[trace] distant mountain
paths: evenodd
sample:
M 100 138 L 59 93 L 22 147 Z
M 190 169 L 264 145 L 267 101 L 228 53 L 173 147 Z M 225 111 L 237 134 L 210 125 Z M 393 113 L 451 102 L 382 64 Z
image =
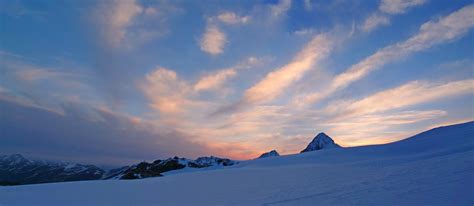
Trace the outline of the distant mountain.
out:
M 88 180 L 113 179 L 137 179 L 161 176 L 165 172 L 187 168 L 196 168 L 219 167 L 231 166 L 239 162 L 228 159 L 210 156 L 211 157 L 200 157 L 195 160 L 188 160 L 190 159 L 176 157 L 163 160 L 155 160 L 153 163 L 143 162 L 133 165 L 118 168 L 107 171 L 92 165 L 85 165 L 69 163 L 57 163 L 42 161 L 36 161 L 27 159 L 19 154 L 0 156 L 0 185 L 13 185 L 43 183 Z
M 120 168 L 110 172 L 104 179 L 139 179 L 151 177 L 162 176 L 162 173 L 174 170 L 177 170 L 187 168 L 198 168 L 215 167 L 219 167 L 230 166 L 238 163 L 239 162 L 228 159 L 220 158 L 211 156 L 209 157 L 200 157 L 195 160 L 191 160 L 184 158 L 175 157 L 164 160 L 157 160 L 151 163 L 146 162 L 142 162 L 138 164 L 126 167 Z
M 275 150 L 271 150 L 271 151 L 264 153 L 258 157 L 258 159 L 263 158 L 278 156 L 280 156 L 278 152 Z
M 18 154 L 14 154 L 12 155 L 6 155 L 0 156 L 0 185 L 30 184 L 39 183 L 86 180 L 92 180 L 101 179 L 105 173 L 105 171 L 93 165 L 86 165 L 66 163 L 54 163 L 50 162 L 29 160 Z
M 108 181 L 42 185 L 21 188 L 9 187 L 0 188 L 0 203 L 6 205 L 121 205 L 125 204 L 146 205 L 277 205 L 281 203 L 288 205 L 472 205 L 474 138 L 474 122 L 433 129 L 403 140 L 386 144 L 352 147 L 345 149 L 334 149 L 330 152 L 313 152 L 269 158 L 264 161 L 252 160 L 239 163 L 238 167 L 194 174 L 185 173 L 163 177 L 162 181 L 145 180 L 131 184 L 124 181 Z M 144 165 L 151 166 L 165 162 L 175 162 L 170 165 L 189 165 L 189 161 L 182 158 L 173 158 Z M 218 162 L 223 166 L 224 161 L 211 157 L 194 161 L 208 166 Z
M 300 152 L 301 153 L 319 150 L 324 149 L 334 148 L 338 148 L 342 147 L 335 143 L 333 139 L 324 133 L 319 133 L 318 135 L 314 137 L 314 138 L 308 145 L 305 149 Z

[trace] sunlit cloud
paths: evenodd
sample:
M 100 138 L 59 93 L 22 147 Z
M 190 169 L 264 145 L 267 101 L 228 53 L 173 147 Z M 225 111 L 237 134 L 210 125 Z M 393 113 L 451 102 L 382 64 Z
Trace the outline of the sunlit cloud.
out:
M 170 32 L 168 22 L 169 18 L 181 13 L 183 10 L 166 1 L 151 2 L 147 4 L 143 4 L 143 2 L 135 0 L 121 0 L 119 1 L 99 1 L 93 14 L 87 16 L 97 27 L 99 33 L 107 47 L 115 49 L 127 49 L 136 47 L 155 38 L 164 36 Z
M 368 32 L 373 30 L 378 27 L 383 25 L 387 25 L 390 24 L 390 21 L 388 17 L 384 15 L 374 13 L 365 20 L 361 27 L 361 28 L 364 32 Z
M 191 2 L 124 0 L 115 2 L 101 1 L 96 4 L 84 4 L 64 3 L 65 13 L 54 4 L 46 13 L 61 16 L 39 21 L 29 19 L 28 14 L 19 17 L 3 16 L 10 21 L 2 33 L 6 43 L 0 52 L 0 103 L 16 109 L 1 120 L 10 124 L 29 123 L 28 131 L 42 130 L 41 137 L 56 144 L 58 152 L 42 150 L 38 154 L 60 157 L 68 152 L 71 144 L 84 146 L 87 154 L 104 160 L 113 158 L 131 161 L 161 158 L 177 155 L 193 158 L 204 155 L 212 155 L 238 159 L 256 158 L 260 153 L 275 149 L 282 154 L 298 153 L 318 132 L 325 132 L 343 146 L 385 143 L 401 139 L 433 126 L 472 120 L 468 101 L 474 94 L 470 48 L 466 43 L 472 36 L 474 6 L 462 1 L 440 7 L 431 5 L 419 10 L 414 9 L 433 2 L 422 0 L 382 0 L 376 4 L 339 1 L 331 4 L 308 0 L 302 1 L 280 0 L 268 2 L 221 2 L 223 6 L 204 6 Z M 48 29 L 18 35 L 18 30 L 27 31 L 50 23 Z M 31 137 L 27 134 L 14 141 L 18 148 Z M 397 71 L 379 70 L 393 62 L 397 62 Z M 76 128 L 69 134 L 59 132 L 56 127 Z M 398 28 L 389 28 L 396 15 L 408 15 L 392 24 Z M 384 37 L 371 35 L 365 35 L 379 28 Z M 426 50 L 421 58 L 403 59 Z M 409 23 L 423 20 L 427 22 L 419 26 Z M 437 50 L 433 46 L 452 43 Z M 368 13 L 361 18 L 355 14 Z M 61 57 L 73 63 L 64 63 Z M 52 120 L 59 122 L 45 125 Z M 371 81 L 359 81 L 366 77 Z M 74 138 L 67 141 L 63 137 Z
M 389 14 L 398 14 L 406 12 L 408 8 L 424 4 L 427 0 L 382 0 L 380 5 L 379 8 L 382 12 Z
M 274 99 L 283 93 L 285 89 L 293 83 L 301 79 L 306 72 L 312 69 L 317 63 L 328 55 L 332 49 L 333 43 L 331 39 L 325 34 L 319 34 L 314 37 L 293 59 L 292 61 L 282 67 L 275 70 L 269 73 L 261 80 L 250 88 L 245 91 L 244 98 L 244 102 L 254 103 L 258 103 L 270 101 Z
M 345 146 L 355 146 L 373 144 L 382 144 L 392 142 L 402 138 L 405 138 L 418 132 L 423 131 L 421 130 L 400 132 L 397 128 L 404 125 L 412 124 L 428 120 L 436 119 L 447 116 L 447 111 L 437 110 L 430 110 L 426 111 L 407 111 L 378 114 L 371 114 L 355 116 L 344 119 L 332 121 L 327 121 L 320 124 L 328 128 L 327 130 L 329 134 L 333 134 L 338 142 Z
M 272 16 L 277 17 L 282 15 L 286 13 L 291 7 L 292 1 L 290 0 L 278 0 L 280 1 L 276 4 L 271 6 L 271 12 Z
M 231 11 L 224 11 L 217 14 L 219 15 L 208 17 L 206 21 L 206 28 L 204 33 L 199 42 L 200 48 L 203 51 L 214 56 L 221 54 L 224 50 L 225 46 L 228 42 L 226 33 L 221 29 L 219 25 L 223 26 L 224 25 L 241 25 L 249 23 L 251 19 L 251 16 L 241 16 Z
M 390 16 L 398 14 L 402 14 L 408 11 L 409 8 L 418 6 L 422 5 L 427 2 L 424 0 L 382 0 L 379 6 L 379 10 L 369 15 L 359 27 L 364 32 L 369 32 L 379 27 L 389 25 L 390 23 Z
M 152 72 L 146 75 L 146 81 L 140 85 L 145 94 L 151 101 L 151 107 L 158 110 L 162 113 L 177 113 L 181 112 L 186 105 L 190 103 L 186 98 L 186 96 L 190 89 L 188 85 L 184 81 L 179 79 L 176 72 L 162 67 L 158 67 Z
M 238 72 L 242 70 L 249 69 L 256 66 L 263 64 L 270 59 L 267 57 L 258 58 L 256 57 L 250 57 L 242 61 L 230 68 L 222 69 L 212 73 L 207 74 L 203 76 L 195 83 L 194 88 L 195 91 L 216 90 L 223 89 L 224 84 L 230 79 L 236 76 Z
M 200 46 L 201 50 L 212 55 L 216 55 L 220 54 L 224 51 L 224 47 L 227 41 L 227 39 L 226 34 L 221 31 L 216 25 L 208 25 L 204 34 L 200 41 Z
M 227 11 L 220 13 L 216 18 L 221 22 L 227 24 L 245 24 L 249 22 L 251 18 L 250 16 L 240 16 L 233 12 L 229 11 Z
M 474 5 L 469 5 L 442 18 L 424 23 L 416 34 L 406 40 L 386 47 L 381 49 L 375 53 L 354 65 L 353 65 L 346 71 L 334 77 L 329 87 L 323 91 L 311 93 L 296 97 L 295 102 L 299 105 L 308 105 L 327 97 L 333 93 L 346 87 L 352 83 L 359 80 L 375 70 L 382 67 L 386 64 L 407 56 L 414 53 L 428 49 L 436 45 L 448 42 L 460 37 L 468 32 L 474 26 L 474 22 L 469 20 L 474 18 Z
M 230 68 L 232 69 L 227 69 L 219 71 L 217 73 L 205 76 L 198 81 L 194 87 L 196 91 L 206 90 L 210 90 L 220 88 L 222 85 L 227 79 L 232 77 L 236 75 L 236 73 L 235 69 Z
M 99 17 L 102 22 L 101 31 L 105 37 L 107 42 L 111 45 L 115 47 L 119 46 L 123 42 L 126 37 L 127 33 L 127 29 L 132 23 L 134 18 L 138 15 L 144 11 L 143 7 L 139 5 L 137 1 L 133 0 L 122 0 L 107 4 L 102 6 L 98 12 Z
M 336 119 L 341 119 L 350 117 L 387 111 L 399 108 L 425 103 L 444 98 L 449 98 L 454 96 L 473 93 L 474 89 L 474 79 L 468 79 L 441 84 L 419 81 L 413 81 L 395 88 L 382 91 L 359 100 L 349 100 L 331 104 L 327 109 L 328 113 L 339 114 Z
M 198 99 L 198 93 L 204 91 L 220 91 L 225 90 L 224 84 L 231 78 L 237 75 L 240 71 L 249 69 L 255 66 L 261 65 L 270 59 L 267 57 L 263 57 L 259 58 L 255 57 L 248 57 L 229 68 L 218 70 L 215 72 L 206 74 L 202 76 L 194 83 L 185 79 L 181 79 L 175 71 L 160 66 L 156 67 L 153 71 L 146 75 L 144 79 L 139 82 L 139 86 L 147 98 L 151 101 L 150 106 L 162 113 L 167 114 L 174 114 L 183 113 L 186 109 L 191 109 L 192 112 L 197 113 L 192 108 L 204 106 L 208 106 L 213 100 L 207 99 Z M 203 113 L 205 112 L 201 109 Z

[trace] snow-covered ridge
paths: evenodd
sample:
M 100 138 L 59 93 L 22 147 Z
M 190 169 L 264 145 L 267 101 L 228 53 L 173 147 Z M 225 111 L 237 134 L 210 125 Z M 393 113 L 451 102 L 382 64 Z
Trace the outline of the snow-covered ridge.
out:
M 95 166 L 69 163 L 53 162 L 30 160 L 19 154 L 15 154 L 11 155 L 4 155 L 0 156 L 0 181 L 9 184 L 28 184 L 37 183 L 56 182 L 65 181 L 88 180 L 100 179 L 104 175 L 105 171 Z
M 163 160 L 156 160 L 152 163 L 144 162 L 109 172 L 104 179 L 139 179 L 151 177 L 162 176 L 166 172 L 188 168 L 199 168 L 220 167 L 231 166 L 237 164 L 238 162 L 233 160 L 211 156 L 207 157 L 200 157 L 195 160 L 191 160 L 189 159 L 176 157 L 170 158 Z
M 0 156 L 0 185 L 25 184 L 56 182 L 86 180 L 115 179 L 140 179 L 150 177 L 162 176 L 162 173 L 187 168 L 215 168 L 229 166 L 239 163 L 237 161 L 212 156 L 206 157 L 200 157 L 194 160 L 176 157 L 163 160 L 155 160 L 153 163 L 143 162 L 129 166 L 122 167 L 106 171 L 93 165 L 85 165 L 73 163 L 51 162 L 45 161 L 29 160 L 19 154 L 14 154 L 10 155 L 4 155 Z

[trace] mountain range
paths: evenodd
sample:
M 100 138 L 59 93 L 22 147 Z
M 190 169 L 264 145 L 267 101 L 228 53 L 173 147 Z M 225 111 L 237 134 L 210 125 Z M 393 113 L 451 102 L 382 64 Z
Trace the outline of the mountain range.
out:
M 219 168 L 239 164 L 239 161 L 212 156 L 208 157 L 200 157 L 194 160 L 185 158 L 175 157 L 162 160 L 156 160 L 152 162 L 141 162 L 133 165 L 116 168 L 107 171 L 96 166 L 71 163 L 63 163 L 33 160 L 30 160 L 19 154 L 0 156 L 0 185 L 9 185 L 30 184 L 56 182 L 87 180 L 116 179 L 139 179 L 151 177 L 163 176 L 163 173 L 183 169 Z M 340 146 L 335 143 L 332 138 L 321 132 L 311 141 L 303 152 L 313 151 L 331 148 L 339 148 Z M 279 156 L 279 154 L 275 149 L 259 156 L 259 158 L 263 158 Z
M 0 184 L 7 185 L 40 183 L 69 181 L 88 180 L 93 180 L 102 178 L 106 171 L 93 165 L 87 165 L 68 163 L 63 163 L 31 160 L 27 159 L 18 153 L 13 155 L 8 155 L 0 156 Z
M 472 205 L 474 152 L 474 122 L 460 124 L 436 128 L 399 141 L 385 144 L 338 148 L 334 147 L 309 147 L 318 151 L 277 156 L 241 161 L 230 166 L 224 166 L 224 161 L 220 161 L 220 165 L 202 168 L 192 168 L 189 161 L 178 158 L 133 166 L 124 170 L 128 170 L 133 178 L 142 178 L 156 166 L 179 163 L 187 167 L 164 172 L 158 171 L 163 177 L 142 179 L 137 181 L 120 181 L 116 180 L 65 182 L 7 187 L 0 187 L 0 203 L 6 205 L 176 205 L 362 205 Z M 212 158 L 206 158 L 199 161 L 193 160 L 193 164 L 197 162 L 207 166 L 219 160 Z M 314 142 L 322 142 L 317 137 Z

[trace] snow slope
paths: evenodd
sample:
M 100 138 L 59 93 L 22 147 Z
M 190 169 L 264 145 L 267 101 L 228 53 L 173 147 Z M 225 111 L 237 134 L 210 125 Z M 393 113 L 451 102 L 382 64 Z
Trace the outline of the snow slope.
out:
M 306 153 L 245 161 L 237 165 L 221 169 L 171 174 L 163 177 L 135 180 L 118 180 L 88 181 L 31 185 L 0 187 L 0 204 L 5 205 L 472 205 L 474 201 L 473 183 L 474 143 L 474 122 L 434 129 L 404 140 L 390 144 L 315 151 Z

